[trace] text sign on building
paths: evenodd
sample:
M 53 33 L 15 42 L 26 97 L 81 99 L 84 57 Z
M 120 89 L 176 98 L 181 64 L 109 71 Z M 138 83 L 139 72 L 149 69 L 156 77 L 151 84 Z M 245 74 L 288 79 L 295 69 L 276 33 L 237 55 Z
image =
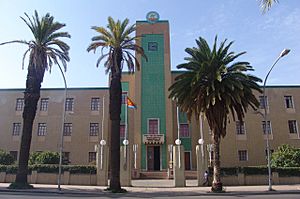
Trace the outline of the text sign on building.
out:
M 153 24 L 154 23 L 158 22 L 159 20 L 159 14 L 155 11 L 151 11 L 147 13 L 146 18 L 148 22 Z
M 146 144 L 164 144 L 164 134 L 147 134 L 143 135 L 143 143 Z

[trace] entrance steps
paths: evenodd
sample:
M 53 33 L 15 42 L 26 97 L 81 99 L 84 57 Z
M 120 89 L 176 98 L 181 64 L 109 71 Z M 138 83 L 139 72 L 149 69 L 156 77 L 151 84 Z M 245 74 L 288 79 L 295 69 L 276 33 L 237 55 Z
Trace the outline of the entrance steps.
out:
M 172 171 L 171 174 L 170 178 L 167 170 L 164 171 L 145 171 L 139 172 L 139 175 L 135 177 L 133 175 L 133 178 L 138 179 L 173 179 Z M 185 171 L 185 175 L 186 179 L 197 179 L 197 171 Z
M 168 179 L 168 172 L 166 171 L 143 171 L 145 172 L 140 172 L 139 178 L 142 179 Z

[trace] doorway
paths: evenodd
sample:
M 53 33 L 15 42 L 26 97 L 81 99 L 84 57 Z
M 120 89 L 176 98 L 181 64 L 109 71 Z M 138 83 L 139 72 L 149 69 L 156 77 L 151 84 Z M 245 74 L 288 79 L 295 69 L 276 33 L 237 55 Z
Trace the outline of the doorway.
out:
M 185 163 L 185 170 L 191 170 L 191 155 L 189 151 L 185 151 L 184 153 Z
M 147 167 L 148 171 L 160 171 L 160 146 L 147 146 Z

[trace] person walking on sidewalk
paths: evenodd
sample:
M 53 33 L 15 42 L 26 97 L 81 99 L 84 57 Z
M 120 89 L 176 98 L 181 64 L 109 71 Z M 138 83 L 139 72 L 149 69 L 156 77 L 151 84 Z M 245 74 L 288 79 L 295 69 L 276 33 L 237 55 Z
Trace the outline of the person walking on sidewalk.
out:
M 208 171 L 205 171 L 204 174 L 204 179 L 203 186 L 207 185 L 208 186 L 209 186 L 208 177 Z

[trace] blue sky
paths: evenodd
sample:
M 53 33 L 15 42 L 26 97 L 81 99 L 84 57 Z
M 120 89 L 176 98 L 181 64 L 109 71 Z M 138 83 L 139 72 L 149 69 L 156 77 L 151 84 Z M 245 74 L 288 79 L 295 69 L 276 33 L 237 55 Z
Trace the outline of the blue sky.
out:
M 32 36 L 28 28 L 20 18 L 26 12 L 31 16 L 36 8 L 41 16 L 49 12 L 58 21 L 68 25 L 63 29 L 72 35 L 71 39 L 65 40 L 71 47 L 70 54 L 71 60 L 68 65 L 68 69 L 66 73 L 68 87 L 106 87 L 108 83 L 108 77 L 105 73 L 103 67 L 96 68 L 95 64 L 99 53 L 87 53 L 86 49 L 95 33 L 89 27 L 94 26 L 106 26 L 108 16 L 122 20 L 128 17 L 132 24 L 137 20 L 145 20 L 146 13 L 153 10 L 159 12 L 161 20 L 169 20 L 171 37 L 171 64 L 172 70 L 176 70 L 177 65 L 184 62 L 185 48 L 195 46 L 195 39 L 200 36 L 205 38 L 211 45 L 215 36 L 218 35 L 220 41 L 226 38 L 230 41 L 234 40 L 235 42 L 231 49 L 236 52 L 247 51 L 245 55 L 241 56 L 240 61 L 249 61 L 256 70 L 252 73 L 263 79 L 271 65 L 285 47 L 292 50 L 289 55 L 281 59 L 272 72 L 268 80 L 268 85 L 300 85 L 300 0 L 281 0 L 279 4 L 275 4 L 270 11 L 263 16 L 259 7 L 259 2 L 255 0 L 188 0 L 184 1 L 174 0 L 116 0 L 112 1 L 96 0 L 85 1 L 81 0 L 53 0 L 49 1 L 33 0 L 0 0 L 0 43 L 16 39 L 31 40 Z M 26 67 L 23 71 L 21 65 L 23 54 L 27 48 L 19 44 L 0 46 L 0 88 L 24 88 L 27 72 Z M 46 72 L 42 88 L 63 87 L 63 81 L 58 69 L 55 65 L 50 73 Z

